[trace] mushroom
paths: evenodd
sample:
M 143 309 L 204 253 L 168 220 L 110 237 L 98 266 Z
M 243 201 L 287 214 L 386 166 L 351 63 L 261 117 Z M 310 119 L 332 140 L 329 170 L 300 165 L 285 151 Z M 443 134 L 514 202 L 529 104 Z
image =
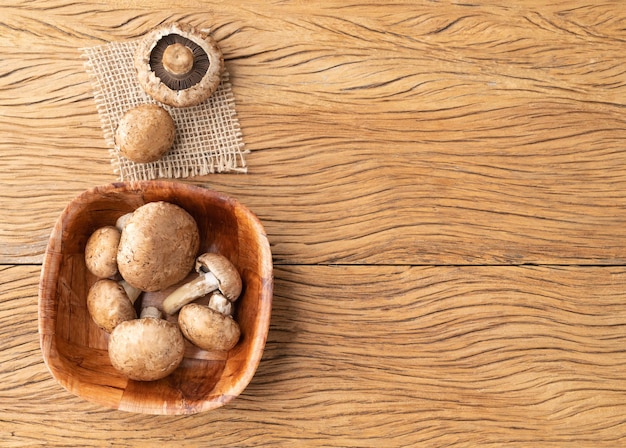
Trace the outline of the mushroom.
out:
M 197 29 L 190 24 L 173 22 L 161 25 L 145 35 L 135 51 L 134 63 L 139 83 L 148 94 L 161 103 L 176 107 L 186 107 L 196 105 L 208 99 L 219 85 L 224 64 L 223 56 L 216 42 L 210 35 Z
M 134 162 L 141 163 L 147 163 L 157 161 L 169 151 L 173 144 L 176 131 L 174 120 L 164 108 L 155 104 L 141 104 L 125 112 L 118 125 L 115 135 L 115 142 L 123 156 Z
M 182 281 L 192 269 L 200 244 L 198 226 L 193 217 L 181 207 L 167 202 L 160 201 L 148 203 L 136 209 L 128 219 L 122 232 L 117 257 L 118 269 L 123 278 L 131 285 L 143 291 L 159 291 Z
M 225 256 L 215 253 L 206 253 L 199 256 L 196 260 L 195 267 L 198 277 L 182 285 L 165 298 L 162 304 L 162 308 L 166 314 L 172 315 L 179 310 L 185 305 L 214 291 L 220 291 L 228 301 L 235 301 L 241 293 L 242 287 L 241 279 L 235 267 Z
M 85 249 L 85 260 L 86 266 L 91 273 L 100 278 L 105 278 L 114 276 L 118 271 L 116 256 L 120 239 L 120 231 L 112 226 L 105 226 L 98 229 L 91 234 L 87 241 Z
M 180 311 L 178 317 L 178 324 L 182 333 L 190 342 L 204 350 L 222 350 L 226 351 L 232 349 L 237 343 L 240 337 L 240 328 L 237 322 L 229 315 L 223 314 L 209 307 L 196 303 L 191 303 L 184 306 Z
M 131 379 L 141 381 L 151 381 L 164 378 L 175 370 L 183 359 L 185 347 L 184 339 L 177 325 L 162 319 L 160 311 L 154 307 L 145 307 L 139 319 L 131 320 L 119 324 L 110 335 L 108 348 L 110 361 L 114 368 Z
M 109 279 L 101 279 L 93 284 L 88 293 L 87 300 L 87 306 L 89 314 L 96 325 L 108 333 L 111 333 L 116 326 L 125 321 L 137 318 L 134 304 L 141 292 L 124 281 L 119 282 Z
M 122 232 L 128 221 L 132 215 L 132 211 L 119 217 L 116 221 L 115 227 L 121 232 Z

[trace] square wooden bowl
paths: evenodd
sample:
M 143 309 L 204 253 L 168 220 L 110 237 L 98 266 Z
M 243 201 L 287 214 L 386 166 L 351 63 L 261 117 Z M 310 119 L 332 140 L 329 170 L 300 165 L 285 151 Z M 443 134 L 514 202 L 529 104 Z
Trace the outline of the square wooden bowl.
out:
M 262 225 L 253 214 L 236 200 L 211 190 L 182 183 L 154 181 L 148 182 L 119 183 L 93 188 L 76 197 L 64 210 L 55 225 L 48 244 L 41 275 L 39 290 L 39 332 L 43 358 L 53 377 L 70 392 L 103 406 L 126 411 L 151 414 L 191 414 L 216 408 L 228 402 L 241 393 L 251 380 L 261 359 L 269 326 L 273 286 L 273 271 L 270 247 Z M 96 279 L 85 267 L 84 250 L 87 239 L 96 228 L 106 225 L 115 225 L 116 219 L 146 203 L 155 201 L 165 201 L 180 205 L 197 220 L 201 238 L 201 252 L 217 252 L 226 256 L 234 263 L 242 277 L 244 291 L 235 306 L 235 316 L 241 328 L 241 339 L 233 349 L 227 352 L 209 352 L 189 347 L 181 364 L 172 374 L 161 380 L 146 382 L 129 380 L 114 370 L 109 360 L 107 349 L 108 335 L 92 322 L 86 307 L 87 292 Z M 159 294 L 152 294 L 140 299 L 149 302 L 159 301 Z

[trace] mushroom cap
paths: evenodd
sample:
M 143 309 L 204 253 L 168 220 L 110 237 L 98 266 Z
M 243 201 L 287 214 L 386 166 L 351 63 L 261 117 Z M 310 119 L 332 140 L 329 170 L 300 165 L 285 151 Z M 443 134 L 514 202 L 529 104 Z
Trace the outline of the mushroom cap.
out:
M 86 266 L 91 273 L 100 278 L 105 278 L 114 276 L 118 271 L 116 256 L 118 249 L 120 238 L 120 231 L 113 226 L 104 226 L 93 232 L 87 241 L 85 249 L 85 260 Z
M 238 323 L 230 316 L 224 315 L 205 306 L 195 303 L 190 303 L 182 308 L 179 313 L 178 322 L 182 334 L 191 342 L 195 345 L 205 350 L 230 350 L 236 345 L 240 337 L 240 329 Z
M 137 314 L 122 285 L 111 279 L 102 279 L 94 283 L 88 292 L 87 301 L 87 307 L 90 315 L 95 324 L 107 333 L 111 333 L 117 326 L 123 322 L 137 318 Z
M 178 328 L 175 324 L 162 319 L 148 317 L 124 322 L 117 326 L 110 335 L 108 348 L 110 361 L 115 369 L 131 379 L 141 381 L 151 381 L 163 378 L 173 372 L 183 359 L 184 353 L 184 340 Z
M 176 107 L 186 107 L 196 105 L 202 102 L 212 95 L 219 85 L 224 64 L 223 56 L 216 42 L 209 34 L 205 33 L 186 23 L 174 22 L 161 25 L 146 34 L 139 44 L 135 52 L 134 63 L 139 83 L 148 94 L 161 103 Z M 176 72 L 178 68 L 170 72 L 160 72 L 160 67 L 164 52 L 169 46 L 178 43 L 188 46 L 194 57 L 191 72 L 182 74 Z
M 136 209 L 127 222 L 122 232 L 117 256 L 118 268 L 121 275 L 132 286 L 143 291 L 156 291 L 161 290 L 181 281 L 191 272 L 200 243 L 197 224 L 193 217 L 181 207 L 167 202 L 160 201 L 148 203 Z
M 173 145 L 176 131 L 175 122 L 169 113 L 161 106 L 154 104 L 141 104 L 126 111 L 119 123 L 115 135 L 115 142 L 123 156 L 134 162 L 141 163 L 147 163 L 157 161 L 166 154 Z
M 219 285 L 219 289 L 224 296 L 231 302 L 237 300 L 242 290 L 242 280 L 235 266 L 231 263 L 229 259 L 222 255 L 217 253 L 205 253 L 196 258 L 195 268 L 196 272 L 200 273 L 205 272 L 211 272 L 217 278 Z

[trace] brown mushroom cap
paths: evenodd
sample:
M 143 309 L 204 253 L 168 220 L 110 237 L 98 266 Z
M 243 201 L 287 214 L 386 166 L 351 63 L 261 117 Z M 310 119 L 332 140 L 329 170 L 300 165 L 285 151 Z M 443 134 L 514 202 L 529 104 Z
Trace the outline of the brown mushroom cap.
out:
M 86 266 L 90 272 L 100 278 L 112 277 L 118 272 L 116 256 L 120 239 L 120 231 L 112 226 L 105 226 L 94 231 L 87 241 L 85 249 L 85 260 Z
M 179 313 L 178 322 L 181 331 L 186 338 L 195 345 L 205 350 L 230 350 L 236 345 L 240 337 L 240 328 L 236 321 L 230 316 L 222 314 L 207 307 L 196 303 L 190 303 L 182 308 Z
M 167 23 L 156 28 L 146 34 L 136 49 L 134 63 L 139 83 L 148 94 L 161 103 L 176 107 L 186 107 L 196 105 L 207 99 L 218 88 L 224 64 L 223 56 L 215 40 L 209 35 L 186 23 Z
M 193 217 L 179 206 L 161 201 L 148 203 L 138 208 L 128 220 L 122 232 L 117 256 L 118 268 L 121 275 L 131 285 L 143 291 L 156 291 L 164 289 L 183 280 L 193 268 L 196 255 L 200 244 L 198 227 Z
M 184 340 L 177 326 L 172 323 L 162 319 L 150 317 L 126 321 L 120 324 L 114 329 L 109 338 L 109 358 L 114 368 L 131 379 L 141 381 L 151 381 L 163 378 L 173 372 L 183 359 L 184 353 Z
M 108 333 L 111 333 L 115 327 L 125 321 L 136 319 L 137 315 L 132 302 L 129 298 L 123 286 L 114 280 L 106 279 L 102 279 L 95 282 L 88 292 L 87 301 L 87 307 L 90 315 L 95 324 Z
M 168 112 L 160 106 L 155 104 L 142 104 L 127 111 L 120 120 L 115 135 L 115 142 L 123 156 L 132 161 L 139 163 L 147 163 L 157 161 L 166 154 L 172 146 L 175 138 L 175 122 Z
M 218 279 L 219 285 L 219 289 L 224 296 L 230 301 L 236 301 L 242 290 L 242 280 L 236 268 L 230 260 L 224 256 L 218 253 L 205 253 L 197 257 L 195 265 L 195 269 L 197 273 L 206 272 L 210 272 Z

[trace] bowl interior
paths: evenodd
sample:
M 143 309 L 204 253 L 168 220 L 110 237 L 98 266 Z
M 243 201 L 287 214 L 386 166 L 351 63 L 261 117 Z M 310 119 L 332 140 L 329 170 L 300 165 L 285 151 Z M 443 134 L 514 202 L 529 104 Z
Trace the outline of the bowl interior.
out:
M 222 405 L 238 395 L 249 383 L 261 358 L 269 325 L 273 284 L 271 252 L 263 227 L 255 216 L 236 200 L 210 190 L 181 183 L 156 181 L 111 184 L 86 191 L 71 202 L 59 218 L 51 234 L 41 274 L 39 301 L 39 333 L 44 360 L 55 379 L 70 392 L 89 400 L 115 409 L 154 414 L 187 414 L 208 410 Z M 149 382 L 132 381 L 115 371 L 109 361 L 107 350 L 108 335 L 93 323 L 86 308 L 86 296 L 90 287 L 97 279 L 87 270 L 84 260 L 84 250 L 87 239 L 98 227 L 115 224 L 116 219 L 146 203 L 155 201 L 167 201 L 181 206 L 195 218 L 200 231 L 202 252 L 218 252 L 231 259 L 241 275 L 244 287 L 242 294 L 236 304 L 236 318 L 241 328 L 241 339 L 235 348 L 227 352 L 208 352 L 189 345 L 183 361 L 174 373 L 161 380 Z M 166 292 L 144 294 L 142 305 L 159 304 Z

